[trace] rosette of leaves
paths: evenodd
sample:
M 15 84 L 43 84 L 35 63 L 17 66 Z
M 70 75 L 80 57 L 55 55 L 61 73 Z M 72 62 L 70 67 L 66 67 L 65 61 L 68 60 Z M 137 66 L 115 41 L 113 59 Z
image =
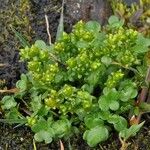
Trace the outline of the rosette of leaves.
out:
M 127 28 L 123 26 L 123 22 L 114 16 L 109 19 L 109 23 L 103 30 L 98 22 L 92 21 L 85 23 L 81 21 L 74 25 L 72 32 L 68 34 L 64 32 L 61 39 L 49 46 L 40 40 L 36 41 L 32 46 L 20 50 L 21 60 L 27 61 L 28 73 L 22 75 L 16 86 L 20 91 L 14 95 L 8 97 L 4 97 L 1 102 L 2 107 L 5 111 L 7 120 L 12 116 L 7 114 L 17 111 L 15 118 L 18 119 L 26 119 L 26 125 L 30 126 L 32 130 L 35 134 L 34 139 L 40 142 L 44 141 L 49 144 L 53 140 L 63 138 L 68 139 L 73 135 L 79 133 L 83 133 L 83 139 L 92 147 L 109 138 L 109 133 L 114 129 L 118 132 L 121 138 L 127 139 L 136 133 L 141 126 L 129 127 L 126 115 L 129 111 L 135 107 L 134 103 L 141 85 L 138 80 L 143 79 L 143 75 L 139 72 L 140 68 L 146 67 L 143 57 L 148 50 L 148 46 L 150 45 L 150 40 L 144 37 L 136 31 Z M 133 134 L 129 131 L 133 128 L 136 128 Z

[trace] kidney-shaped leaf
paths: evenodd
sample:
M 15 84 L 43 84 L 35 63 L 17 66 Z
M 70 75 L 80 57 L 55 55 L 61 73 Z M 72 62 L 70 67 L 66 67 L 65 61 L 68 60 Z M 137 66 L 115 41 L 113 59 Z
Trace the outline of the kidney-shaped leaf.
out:
M 55 133 L 57 136 L 57 137 L 61 138 L 65 135 L 66 135 L 70 132 L 71 124 L 69 121 L 70 120 L 64 119 L 60 120 L 59 120 L 55 122 L 52 124 L 52 128 L 54 129 Z
M 90 147 L 94 147 L 95 146 L 99 143 L 106 140 L 108 137 L 108 132 L 107 128 L 106 128 L 103 126 L 97 126 L 95 127 L 90 130 L 85 131 L 83 137 L 83 139 L 87 141 L 87 142 Z
M 53 134 L 53 130 L 51 129 L 47 130 L 42 130 L 38 132 L 34 135 L 35 140 L 39 142 L 45 141 L 45 143 L 51 143 L 52 141 Z
M 95 33 L 99 32 L 101 28 L 100 24 L 96 21 L 90 21 L 86 23 L 86 26 L 85 26 L 88 31 L 95 32 Z
M 99 125 L 103 125 L 104 124 L 103 120 L 99 119 L 100 118 L 95 118 L 95 116 L 90 115 L 86 117 L 85 117 L 84 121 L 86 126 L 90 129 L 91 128 L 95 127 Z
M 1 102 L 2 102 L 2 109 L 10 109 L 16 106 L 17 104 L 13 96 L 7 96 L 3 97 L 3 98 Z

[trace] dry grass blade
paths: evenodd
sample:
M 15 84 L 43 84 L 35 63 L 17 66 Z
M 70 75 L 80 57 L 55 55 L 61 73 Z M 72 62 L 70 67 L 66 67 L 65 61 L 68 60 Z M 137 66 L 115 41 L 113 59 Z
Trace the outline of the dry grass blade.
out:
M 64 150 L 64 146 L 61 140 L 59 141 L 60 143 L 60 150 Z
M 11 89 L 7 90 L 8 89 L 4 90 L 0 90 L 0 93 L 15 93 L 19 92 L 19 89 L 15 88 Z
M 9 65 L 8 64 L 0 64 L 0 67 L 4 67 Z
M 45 14 L 46 25 L 48 37 L 49 39 L 49 43 L 51 46 L 51 35 L 49 29 L 49 25 L 48 16 Z

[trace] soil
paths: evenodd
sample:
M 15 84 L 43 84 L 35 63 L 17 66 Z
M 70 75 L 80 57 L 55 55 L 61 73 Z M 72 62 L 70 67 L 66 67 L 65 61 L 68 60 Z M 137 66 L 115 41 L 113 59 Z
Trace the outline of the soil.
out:
M 7 87 L 9 89 L 14 88 L 17 81 L 20 77 L 21 73 L 26 72 L 26 66 L 24 63 L 19 61 L 19 56 L 18 52 L 19 48 L 21 48 L 19 43 L 11 29 L 11 26 L 24 35 L 27 40 L 32 43 L 37 39 L 42 39 L 48 43 L 48 38 L 46 30 L 45 20 L 44 15 L 47 14 L 49 19 L 50 29 L 53 43 L 54 42 L 60 15 L 61 1 L 59 0 L 1 0 L 0 5 L 0 43 L 0 89 Z M 81 2 L 81 0 L 66 0 L 64 13 L 65 31 L 69 32 L 71 29 L 74 23 L 81 19 L 88 20 L 93 18 L 99 21 L 103 24 L 105 24 L 107 19 L 111 14 L 111 10 L 107 4 L 103 4 L 98 7 L 92 2 L 95 0 L 90 0 L 89 3 Z M 0 150 L 28 150 L 33 149 L 33 134 L 29 128 L 23 126 L 14 128 L 16 126 L 11 126 L 6 124 L 0 123 Z M 146 121 L 145 125 L 135 138 L 131 139 L 131 144 L 128 149 L 131 150 L 150 150 L 150 144 L 149 146 L 150 138 L 150 129 L 149 127 L 150 123 L 149 119 L 146 114 L 142 119 Z M 116 135 L 111 135 L 108 142 L 99 145 L 97 149 L 102 150 L 119 150 L 120 143 Z M 73 150 L 91 150 L 80 137 L 74 137 L 73 139 L 69 139 Z M 59 142 L 55 142 L 48 145 L 36 143 L 37 150 L 55 150 L 60 149 Z M 99 9 L 102 13 L 107 12 L 106 15 L 101 16 L 96 14 L 96 11 Z M 65 149 L 69 149 L 68 143 L 64 143 Z M 126 0 L 130 4 L 131 0 Z M 94 8 L 94 9 L 90 10 L 87 8 Z M 1 93 L 0 97 L 4 96 Z

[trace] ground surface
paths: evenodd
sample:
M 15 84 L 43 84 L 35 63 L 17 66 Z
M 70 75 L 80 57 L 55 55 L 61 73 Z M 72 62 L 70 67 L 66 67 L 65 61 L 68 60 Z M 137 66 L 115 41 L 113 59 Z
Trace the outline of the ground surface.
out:
M 19 50 L 20 46 L 11 29 L 11 25 L 18 31 L 25 35 L 29 42 L 33 43 L 35 39 L 41 39 L 48 42 L 48 37 L 46 31 L 45 20 L 44 15 L 47 14 L 49 18 L 50 29 L 53 41 L 54 41 L 57 28 L 59 20 L 61 4 L 61 0 L 1 0 L 0 5 L 0 51 L 0 64 L 5 64 L 5 66 L 0 66 L 0 79 L 7 82 L 0 86 L 2 88 L 6 86 L 9 89 L 14 87 L 16 82 L 19 78 L 21 73 L 26 71 L 25 63 L 19 62 L 18 48 Z M 22 127 L 14 128 L 5 124 L 0 123 L 0 150 L 28 150 L 33 149 L 33 135 L 30 130 L 26 127 Z M 74 23 L 78 20 L 85 16 L 81 16 L 81 0 L 67 0 L 65 7 L 65 30 L 69 31 Z M 144 127 L 136 137 L 130 141 L 131 145 L 129 146 L 129 150 L 150 150 L 150 122 L 147 116 L 145 117 L 146 122 Z M 105 143 L 98 147 L 98 149 L 105 150 L 119 150 L 120 145 L 116 135 L 112 135 L 109 141 Z M 89 150 L 88 146 L 81 139 L 83 138 L 75 138 L 70 141 L 73 150 Z M 49 145 L 41 144 L 36 144 L 38 150 L 55 150 L 59 149 L 59 144 L 57 142 Z M 65 143 L 66 149 L 69 149 L 68 144 L 69 143 Z

